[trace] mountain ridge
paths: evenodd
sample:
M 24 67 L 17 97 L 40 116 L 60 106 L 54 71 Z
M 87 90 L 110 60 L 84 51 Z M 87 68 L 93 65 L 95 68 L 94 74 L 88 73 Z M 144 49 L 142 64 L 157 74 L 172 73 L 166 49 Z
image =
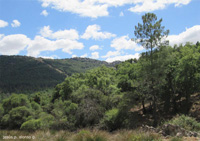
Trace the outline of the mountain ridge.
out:
M 56 84 L 61 83 L 66 77 L 71 75 L 74 73 L 82 73 L 93 68 L 103 65 L 110 67 L 114 67 L 116 65 L 120 63 L 121 62 L 116 62 L 110 63 L 103 61 L 87 58 L 80 58 L 80 57 L 61 59 L 55 59 L 35 58 L 33 57 L 16 55 L 12 56 L 1 55 L 0 58 L 0 92 L 22 92 L 30 90 L 33 91 L 46 88 L 51 88 L 56 86 Z

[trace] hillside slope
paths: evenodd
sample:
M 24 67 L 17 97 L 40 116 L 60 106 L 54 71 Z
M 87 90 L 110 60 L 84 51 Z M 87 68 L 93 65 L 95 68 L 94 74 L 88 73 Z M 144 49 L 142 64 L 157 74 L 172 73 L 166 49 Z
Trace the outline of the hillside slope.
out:
M 60 59 L 50 59 L 36 58 L 24 56 L 0 56 L 0 92 L 16 92 L 33 91 L 42 89 L 46 88 L 50 88 L 61 82 L 68 76 L 72 75 L 73 73 L 77 73 L 84 72 L 87 70 L 103 65 L 110 66 L 110 67 L 115 66 L 116 62 L 110 64 L 104 61 L 102 61 L 86 58 L 82 58 Z

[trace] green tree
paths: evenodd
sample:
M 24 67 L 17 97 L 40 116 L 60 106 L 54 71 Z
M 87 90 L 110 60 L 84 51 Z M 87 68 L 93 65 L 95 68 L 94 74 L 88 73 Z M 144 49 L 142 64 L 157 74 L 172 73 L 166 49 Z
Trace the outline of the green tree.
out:
M 147 61 L 150 61 L 150 63 L 147 63 L 149 70 L 145 73 L 149 73 L 150 82 L 148 86 L 150 92 L 149 92 L 152 97 L 153 101 L 153 108 L 154 126 L 158 125 L 157 124 L 157 118 L 156 109 L 157 105 L 156 103 L 158 94 L 155 89 L 155 81 L 159 79 L 160 78 L 153 76 L 156 75 L 157 75 L 156 72 L 159 68 L 155 68 L 157 67 L 156 63 L 158 62 L 154 61 L 157 57 L 154 57 L 153 54 L 153 50 L 155 47 L 159 47 L 167 44 L 168 42 L 162 40 L 168 35 L 169 31 L 170 30 L 166 30 L 165 32 L 165 27 L 163 26 L 161 26 L 162 19 L 160 19 L 158 20 L 156 15 L 153 13 L 147 13 L 141 17 L 143 22 L 142 24 L 138 23 L 138 26 L 135 26 L 135 30 L 134 33 L 136 37 L 135 41 L 142 45 L 145 49 L 149 50 L 150 48 L 150 57 L 146 57 Z
M 200 75 L 200 55 L 195 46 L 196 45 L 187 44 L 182 48 L 180 49 L 180 53 L 181 57 L 178 61 L 177 69 L 176 73 L 177 71 L 176 79 L 178 87 L 178 92 L 183 96 L 186 98 L 186 113 L 189 112 L 190 104 L 190 95 L 194 93 L 199 91 Z
M 31 116 L 31 112 L 32 114 L 31 110 L 24 106 L 20 106 L 20 107 L 13 108 L 9 113 L 9 123 L 10 127 L 15 128 L 13 129 L 17 128 L 21 128 L 20 127 L 25 121 L 27 121 L 28 117 Z
M 2 106 L 4 109 L 4 114 L 10 113 L 8 112 L 10 111 L 14 108 L 21 106 L 26 106 L 24 107 L 30 108 L 31 106 L 30 102 L 27 96 L 23 94 L 13 94 L 8 98 L 3 100 L 2 105 Z

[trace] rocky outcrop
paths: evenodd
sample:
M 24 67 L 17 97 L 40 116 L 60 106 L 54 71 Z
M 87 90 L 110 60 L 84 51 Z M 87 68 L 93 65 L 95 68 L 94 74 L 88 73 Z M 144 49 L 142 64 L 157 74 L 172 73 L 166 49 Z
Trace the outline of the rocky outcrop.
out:
M 167 124 L 163 125 L 163 126 L 159 128 L 155 128 L 151 126 L 144 125 L 140 128 L 144 131 L 147 132 L 153 132 L 161 134 L 164 136 L 173 136 L 184 137 L 182 136 L 187 137 L 196 137 L 200 136 L 197 132 L 190 131 L 186 130 L 185 129 L 180 127 L 180 126 L 170 124 Z
M 189 137 L 193 137 L 191 136 L 196 137 L 200 135 L 196 132 L 194 132 L 186 130 L 185 129 L 180 127 L 180 126 L 170 124 L 166 124 L 162 126 L 161 131 L 162 131 L 162 135 L 166 136 L 168 135 L 173 136 L 177 136 L 181 137 L 184 136 Z

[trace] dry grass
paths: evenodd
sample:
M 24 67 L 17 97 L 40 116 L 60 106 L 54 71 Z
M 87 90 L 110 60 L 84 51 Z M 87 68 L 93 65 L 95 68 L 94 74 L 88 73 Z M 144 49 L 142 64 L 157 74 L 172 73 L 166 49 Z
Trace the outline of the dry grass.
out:
M 164 140 L 165 141 L 169 141 L 173 139 L 173 137 L 167 138 L 165 138 L 158 134 L 152 133 L 147 133 L 137 130 L 122 130 L 111 133 L 105 131 L 95 130 L 90 130 L 84 129 L 86 130 L 80 130 L 76 132 L 60 131 L 51 131 L 53 130 L 31 132 L 20 131 L 16 131 L 0 130 L 0 140 L 1 140 L 6 137 L 17 137 L 18 139 L 13 140 L 15 141 L 19 141 L 23 140 L 18 138 L 23 137 L 24 137 L 23 141 L 29 141 L 34 139 L 36 141 L 160 141 Z M 192 137 L 193 138 L 183 138 L 178 141 L 185 140 L 190 141 L 188 140 L 195 141 L 200 141 L 200 139 Z M 7 139 L 7 141 L 8 141 L 12 139 Z M 25 137 L 30 137 L 28 138 Z

